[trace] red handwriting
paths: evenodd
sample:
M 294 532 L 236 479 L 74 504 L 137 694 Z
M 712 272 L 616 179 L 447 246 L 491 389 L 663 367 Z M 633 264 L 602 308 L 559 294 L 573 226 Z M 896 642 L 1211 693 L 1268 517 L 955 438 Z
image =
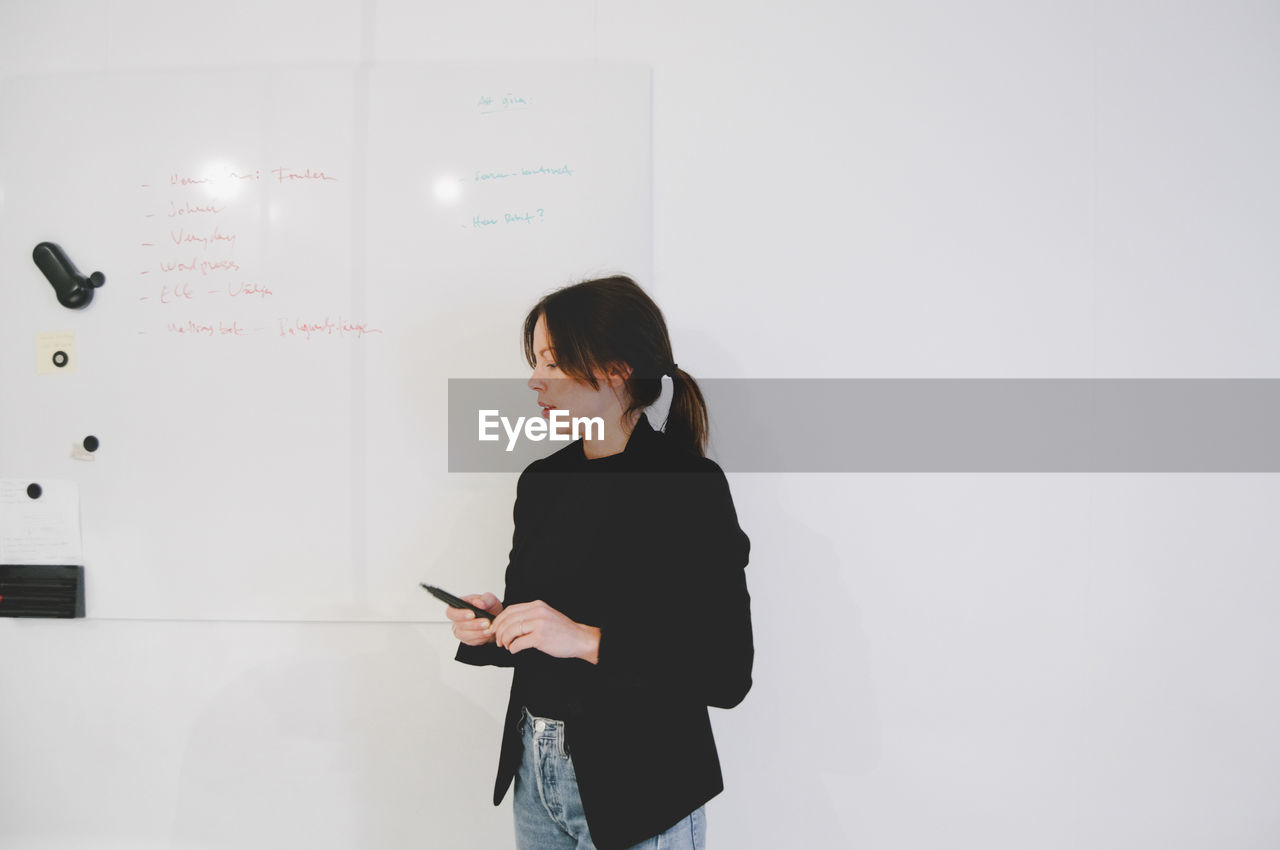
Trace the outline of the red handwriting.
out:
M 185 322 L 169 322 L 166 329 L 171 333 L 185 335 L 193 335 L 210 337 L 219 336 L 242 336 L 249 332 L 241 327 L 234 320 L 229 326 L 224 322 L 219 321 L 217 325 L 210 323 L 198 322 L 189 320 Z
M 308 180 L 337 181 L 337 178 L 329 176 L 322 171 L 313 172 L 310 168 L 306 169 L 302 172 L 297 172 L 280 166 L 272 171 L 277 177 L 279 183 L 283 183 L 287 181 Z
M 194 271 L 197 267 L 197 260 L 194 256 L 190 264 L 182 263 L 177 263 L 159 262 L 161 272 L 170 272 L 177 271 L 181 272 L 188 271 Z
M 269 288 L 255 283 L 247 283 L 241 282 L 238 287 L 234 287 L 229 283 L 226 290 L 231 297 L 237 297 L 247 295 L 258 295 L 261 299 L 274 294 Z
M 236 234 L 223 234 L 216 225 L 212 232 L 206 235 L 191 233 L 182 228 L 170 231 L 170 237 L 175 245 L 181 245 L 185 243 L 193 243 L 200 244 L 207 250 L 210 243 L 223 242 L 234 245 L 237 238 Z
M 176 301 L 190 300 L 195 296 L 189 284 L 184 283 L 182 284 L 175 284 L 172 288 L 165 286 L 161 287 L 160 301 L 164 304 L 172 303 Z
M 228 271 L 239 271 L 240 267 L 235 260 L 202 261 L 194 256 L 190 263 L 179 262 L 175 263 L 161 261 L 159 265 L 162 272 L 183 272 L 199 270 L 202 275 L 206 275 L 211 272 Z
M 220 261 L 201 261 L 200 265 L 202 274 L 207 274 L 211 271 L 240 271 L 240 266 L 234 260 L 222 260 Z
M 182 186 L 207 184 L 219 182 L 223 179 L 215 176 L 195 177 L 188 176 L 177 173 L 171 173 L 169 180 L 169 185 Z M 225 180 L 260 180 L 260 170 L 252 173 L 240 173 L 233 170 L 227 172 Z M 142 184 L 145 189 L 148 184 Z
M 309 322 L 301 320 L 278 319 L 279 337 L 302 337 L 309 341 L 314 334 L 345 337 L 354 334 L 358 339 L 366 334 L 382 334 L 383 330 L 371 327 L 366 323 L 358 323 L 340 317 L 335 321 L 326 316 L 321 322 Z
M 179 216 L 206 213 L 211 213 L 216 214 L 222 212 L 223 208 L 217 207 L 216 201 L 206 205 L 192 204 L 188 201 L 180 208 L 170 200 L 171 211 L 167 215 L 172 218 Z

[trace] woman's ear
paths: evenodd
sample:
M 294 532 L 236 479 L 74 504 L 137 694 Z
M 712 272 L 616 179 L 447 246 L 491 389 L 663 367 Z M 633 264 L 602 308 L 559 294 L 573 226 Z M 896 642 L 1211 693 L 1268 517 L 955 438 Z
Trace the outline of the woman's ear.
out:
M 611 381 L 615 376 L 623 382 L 630 377 L 633 371 L 629 364 L 622 362 L 610 364 L 607 374 Z

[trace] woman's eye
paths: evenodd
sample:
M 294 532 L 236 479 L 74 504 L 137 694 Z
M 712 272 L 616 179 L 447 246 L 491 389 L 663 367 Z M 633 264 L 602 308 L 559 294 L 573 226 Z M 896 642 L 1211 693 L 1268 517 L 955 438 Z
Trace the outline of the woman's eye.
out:
M 557 368 L 556 364 L 554 363 L 548 363 L 546 364 L 547 368 Z

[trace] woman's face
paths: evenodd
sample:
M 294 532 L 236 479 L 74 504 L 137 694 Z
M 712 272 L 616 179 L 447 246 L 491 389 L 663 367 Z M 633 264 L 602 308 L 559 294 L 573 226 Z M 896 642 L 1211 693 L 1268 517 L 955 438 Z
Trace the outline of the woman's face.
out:
M 533 334 L 535 366 L 527 385 L 537 393 L 541 414 L 545 418 L 549 418 L 549 409 L 567 410 L 568 416 L 562 416 L 562 426 L 558 431 L 567 433 L 570 429 L 570 419 L 580 417 L 601 417 L 605 424 L 606 434 L 619 423 L 624 407 L 625 394 L 621 391 L 624 384 L 624 377 L 618 375 L 608 376 L 602 372 L 596 373 L 600 388 L 594 389 L 588 384 L 569 377 L 557 367 L 552 342 L 548 336 L 544 318 L 539 316 Z

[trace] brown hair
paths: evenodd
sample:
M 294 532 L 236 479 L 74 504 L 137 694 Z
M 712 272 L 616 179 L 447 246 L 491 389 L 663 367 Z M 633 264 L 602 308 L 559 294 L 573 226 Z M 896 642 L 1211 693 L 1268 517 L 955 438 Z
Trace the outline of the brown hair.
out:
M 533 336 L 538 317 L 544 317 L 548 336 L 553 342 L 557 367 L 567 375 L 599 389 L 595 373 L 624 363 L 632 370 L 624 385 L 630 399 L 625 415 L 646 408 L 659 399 L 663 374 L 673 377 L 673 398 L 663 430 L 669 437 L 700 456 L 704 456 L 709 428 L 706 402 L 695 380 L 674 362 L 666 324 L 660 309 L 635 281 L 622 275 L 573 283 L 547 294 L 531 309 L 524 322 L 523 335 L 525 356 L 531 368 L 536 365 Z

